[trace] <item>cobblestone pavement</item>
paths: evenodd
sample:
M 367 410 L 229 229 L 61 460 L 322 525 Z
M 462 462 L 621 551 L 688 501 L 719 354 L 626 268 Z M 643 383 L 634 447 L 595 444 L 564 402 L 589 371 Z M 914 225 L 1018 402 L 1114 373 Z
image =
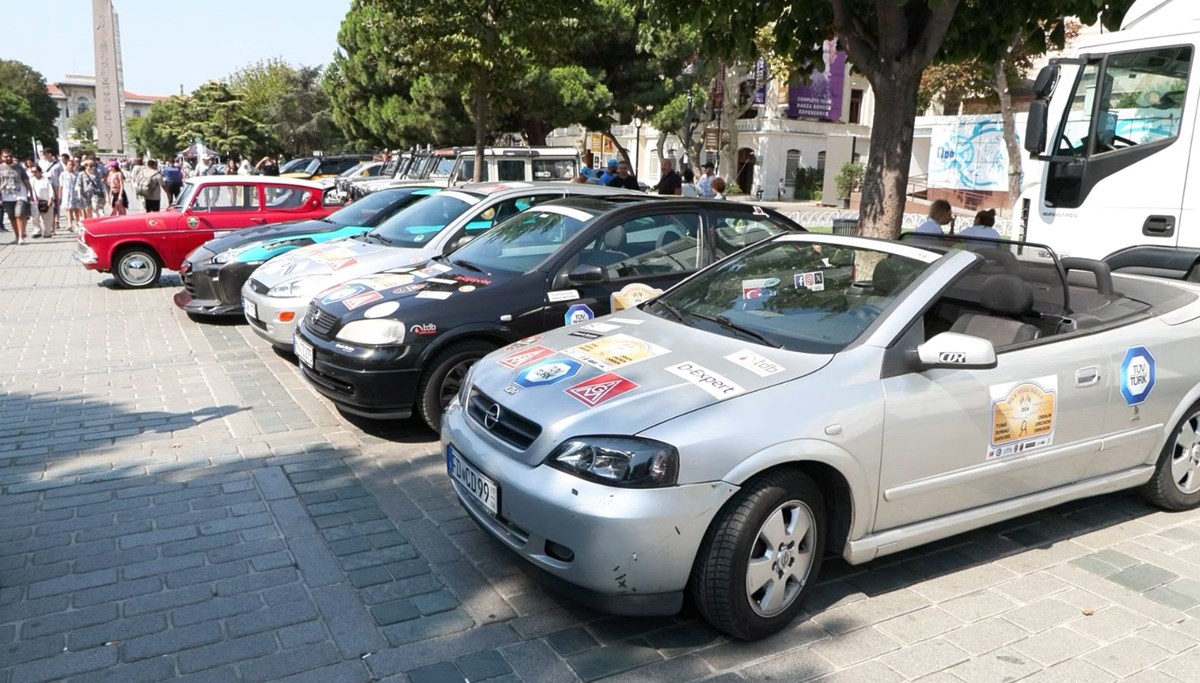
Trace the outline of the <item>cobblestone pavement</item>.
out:
M 1200 514 L 1158 513 L 1127 493 L 1063 506 L 855 568 L 832 560 L 804 618 L 779 636 L 751 644 L 729 642 L 687 613 L 674 618 L 638 619 L 600 615 L 537 587 L 514 558 L 480 532 L 454 503 L 432 433 L 410 425 L 365 429 L 342 418 L 305 386 L 294 366 L 239 325 L 195 324 L 169 303 L 176 284 L 139 292 L 116 291 L 71 262 L 69 238 L 0 249 L 0 683 L 63 680 L 135 682 L 180 676 L 195 680 L 429 681 L 720 680 L 1011 680 L 1200 680 Z

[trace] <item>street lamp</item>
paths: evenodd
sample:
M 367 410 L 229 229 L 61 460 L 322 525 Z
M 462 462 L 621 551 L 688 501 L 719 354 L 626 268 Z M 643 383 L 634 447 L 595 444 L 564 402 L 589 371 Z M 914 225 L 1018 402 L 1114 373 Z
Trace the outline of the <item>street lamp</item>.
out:
M 633 125 L 635 128 L 635 148 L 634 175 L 640 178 L 640 132 L 643 122 L 640 116 L 635 115 L 632 121 Z

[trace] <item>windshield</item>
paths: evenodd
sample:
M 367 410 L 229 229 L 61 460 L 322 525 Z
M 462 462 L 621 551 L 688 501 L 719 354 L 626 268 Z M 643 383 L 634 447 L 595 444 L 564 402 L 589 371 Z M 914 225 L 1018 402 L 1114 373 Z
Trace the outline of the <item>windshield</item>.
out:
M 179 194 L 171 208 L 173 208 L 181 211 L 188 206 L 197 187 L 195 183 L 190 181 L 185 181 Z
M 310 158 L 297 158 L 285 163 L 280 169 L 280 173 L 299 172 L 313 160 Z
M 896 299 L 899 293 L 930 266 L 919 259 L 856 247 L 795 241 L 774 241 L 760 245 L 727 260 L 646 305 L 649 312 L 715 333 L 806 353 L 836 353 L 858 338 Z
M 359 162 L 344 171 L 340 175 L 339 177 L 348 178 L 360 172 L 363 168 L 368 162 Z
M 397 202 L 405 200 L 409 203 L 421 199 L 425 195 L 419 195 L 406 191 L 385 191 L 369 194 L 347 206 L 329 215 L 326 220 L 341 226 L 367 226 L 372 224 L 372 219 L 381 212 L 389 210 Z
M 457 192 L 443 192 L 434 195 L 428 199 L 408 207 L 389 218 L 368 234 L 379 238 L 390 246 L 412 248 L 421 248 L 450 223 L 467 211 L 477 200 L 476 196 Z
M 429 175 L 434 178 L 449 177 L 452 169 L 455 163 L 455 159 L 450 157 L 436 157 L 436 163 Z
M 530 271 L 572 239 L 592 218 L 593 214 L 573 209 L 557 209 L 548 207 L 543 210 L 529 210 L 505 221 L 452 254 L 451 260 L 467 262 L 489 273 L 500 272 L 522 273 Z

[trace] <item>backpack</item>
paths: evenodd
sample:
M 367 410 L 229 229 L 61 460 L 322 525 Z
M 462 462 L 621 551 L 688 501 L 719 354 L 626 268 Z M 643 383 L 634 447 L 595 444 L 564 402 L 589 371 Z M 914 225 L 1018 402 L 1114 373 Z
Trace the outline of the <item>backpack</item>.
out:
M 149 175 L 144 168 L 134 175 L 133 184 L 135 192 L 139 197 L 144 197 L 149 196 L 151 192 Z
M 180 169 L 172 166 L 169 166 L 162 171 L 163 179 L 168 186 L 181 184 L 183 179 L 182 173 Z

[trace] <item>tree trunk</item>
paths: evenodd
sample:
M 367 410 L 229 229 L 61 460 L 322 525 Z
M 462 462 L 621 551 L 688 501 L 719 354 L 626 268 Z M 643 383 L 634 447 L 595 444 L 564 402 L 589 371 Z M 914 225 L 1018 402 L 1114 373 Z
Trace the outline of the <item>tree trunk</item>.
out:
M 996 90 L 999 97 L 1004 139 L 1008 158 L 1008 191 L 1009 195 L 1007 203 L 1010 207 L 1016 201 L 1021 189 L 1022 163 L 1022 151 L 1016 139 L 1015 116 L 1011 95 L 1008 85 L 1007 71 L 1005 62 L 1002 58 L 993 65 L 993 72 Z
M 486 68 L 480 69 L 476 79 L 473 97 L 475 128 L 475 161 L 473 171 L 473 180 L 480 183 L 483 178 L 483 170 L 485 162 L 485 152 L 488 136 L 488 114 L 489 106 L 487 94 L 488 73 Z
M 862 190 L 859 230 L 861 235 L 885 239 L 896 239 L 899 235 L 906 202 L 906 193 L 913 142 L 914 122 L 920 79 L 920 71 L 910 72 L 896 68 L 889 73 L 880 73 L 872 82 L 876 98 L 875 111 L 869 153 Z
M 628 149 L 621 145 L 618 139 L 612 134 L 611 130 L 610 130 L 603 133 L 612 143 L 622 158 L 629 164 L 632 169 L 634 163 L 630 157 Z

